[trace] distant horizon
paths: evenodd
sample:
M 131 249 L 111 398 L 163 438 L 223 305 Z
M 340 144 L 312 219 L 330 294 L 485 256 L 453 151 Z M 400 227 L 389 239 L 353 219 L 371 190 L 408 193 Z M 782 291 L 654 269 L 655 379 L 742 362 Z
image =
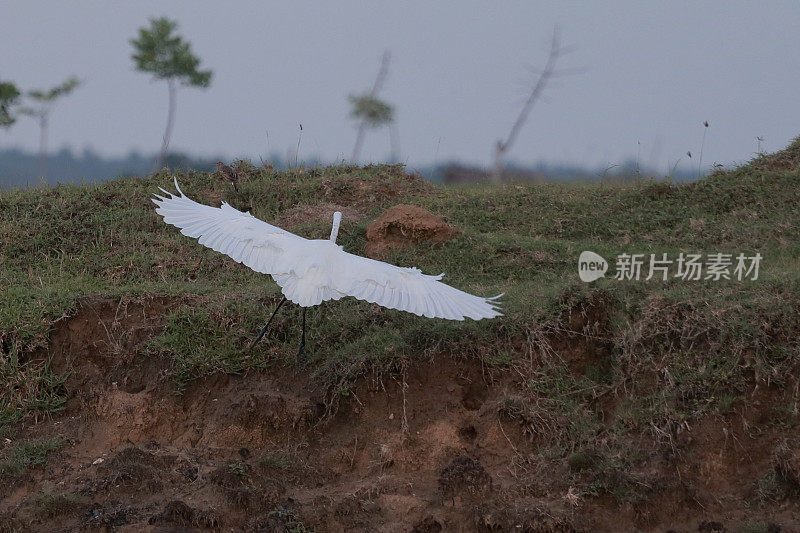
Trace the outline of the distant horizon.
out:
M 60 183 L 76 183 L 86 179 L 102 181 L 130 175 L 143 176 L 151 173 L 158 153 L 133 150 L 122 156 L 106 156 L 88 147 L 78 150 L 66 145 L 48 153 L 46 181 L 51 184 Z M 512 160 L 506 162 L 506 172 L 519 175 L 540 176 L 549 181 L 566 181 L 585 182 L 600 181 L 604 175 L 611 178 L 629 178 L 636 175 L 646 178 L 662 178 L 669 177 L 678 182 L 692 181 L 698 178 L 697 168 L 677 167 L 669 174 L 640 165 L 633 159 L 604 167 L 583 166 L 540 161 L 529 163 Z M 23 186 L 39 183 L 39 153 L 19 147 L 0 148 L 0 188 Z M 165 161 L 165 167 L 177 169 L 191 169 L 210 172 L 214 170 L 218 159 L 228 163 L 238 160 L 248 161 L 258 167 L 262 162 L 273 164 L 278 170 L 294 167 L 294 161 L 276 153 L 265 156 L 227 158 L 217 154 L 202 154 L 196 155 L 170 150 Z M 434 182 L 443 181 L 445 173 L 461 169 L 469 173 L 488 172 L 489 168 L 472 165 L 464 161 L 448 160 L 432 165 L 412 165 L 401 162 L 409 172 L 418 172 Z M 298 160 L 297 166 L 321 166 L 351 164 L 347 160 L 327 161 L 320 158 L 309 157 Z M 361 166 L 371 164 L 394 164 L 389 162 L 365 163 Z
M 243 154 L 232 155 L 223 153 L 224 150 L 200 152 L 169 148 L 168 154 L 185 156 L 191 159 L 211 159 L 227 162 L 239 160 L 259 161 L 260 157 L 266 161 L 268 157 L 283 160 L 294 159 L 294 154 L 281 154 L 277 151 L 273 151 L 268 154 Z M 79 147 L 65 144 L 47 151 L 49 157 L 65 152 L 80 155 L 88 152 L 103 159 L 122 159 L 135 155 L 156 160 L 158 149 L 149 150 L 134 148 L 117 153 L 106 153 L 92 146 Z M 540 159 L 528 161 L 520 160 L 510 157 L 505 160 L 505 165 L 521 167 L 534 167 L 542 165 L 555 167 L 598 168 L 626 166 L 630 163 L 636 164 L 635 154 L 619 161 L 611 162 L 606 165 L 600 164 L 580 164 L 575 162 Z M 407 166 L 429 167 L 454 163 L 475 168 L 490 169 L 490 164 L 473 163 L 468 160 L 455 159 L 445 159 L 418 164 L 401 161 L 389 161 L 388 157 L 382 160 L 359 161 L 358 165 L 363 166 L 373 164 L 390 164 L 401 163 Z M 347 157 L 337 160 L 328 160 L 313 153 L 300 155 L 298 162 L 320 162 L 326 164 L 352 163 Z M 0 145 L 0 152 L 9 151 L 18 151 L 31 156 L 38 156 L 38 150 L 17 145 L 7 146 Z M 754 150 L 747 158 L 730 163 L 735 166 L 740 166 L 760 154 Z M 681 160 L 691 166 L 692 159 L 685 155 Z M 762 153 L 769 153 L 782 150 L 784 146 Z M 640 161 L 640 168 L 652 168 Z

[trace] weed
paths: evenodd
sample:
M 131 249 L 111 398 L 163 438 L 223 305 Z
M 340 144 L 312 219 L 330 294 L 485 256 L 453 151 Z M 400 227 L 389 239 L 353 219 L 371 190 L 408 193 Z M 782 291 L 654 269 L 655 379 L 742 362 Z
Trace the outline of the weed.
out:
M 572 454 L 568 459 L 572 480 L 584 496 L 598 497 L 604 494 L 610 495 L 619 503 L 637 504 L 647 500 L 652 493 L 656 492 L 656 487 L 641 474 L 634 471 L 633 466 L 635 455 L 629 453 L 624 456 L 617 449 L 612 456 L 609 449 L 604 453 L 593 451 L 583 451 Z
M 514 351 L 500 349 L 502 350 L 492 352 L 482 357 L 483 362 L 490 367 L 507 367 L 511 365 L 515 357 Z
M 293 469 L 295 466 L 295 462 L 290 457 L 279 454 L 265 454 L 260 460 L 260 464 L 268 468 L 272 469 L 285 471 Z
M 250 468 L 246 463 L 239 461 L 231 461 L 228 465 L 228 471 L 229 473 L 242 479 L 247 478 Z
M 567 460 L 569 466 L 571 470 L 576 471 L 584 470 L 590 468 L 593 464 L 595 460 L 591 452 L 583 451 L 579 451 L 569 456 Z
M 0 479 L 18 477 L 26 473 L 29 468 L 38 466 L 45 463 L 50 452 L 60 449 L 66 443 L 62 438 L 56 437 L 57 438 L 25 441 L 13 447 L 0 456 Z
M 778 533 L 782 530 L 779 526 L 765 521 L 753 520 L 748 520 L 740 525 L 736 532 L 741 533 Z
M 288 533 L 309 533 L 313 532 L 313 529 L 306 526 L 303 523 L 295 510 L 284 507 L 279 507 L 269 512 L 267 516 L 280 520 L 283 524 L 284 530 Z
M 16 348 L 12 348 L 12 353 L 4 357 L 0 356 L 0 381 L 4 384 L 0 391 L 0 432 L 10 431 L 5 428 L 17 422 L 27 415 L 39 416 L 48 415 L 62 411 L 65 407 L 64 388 L 65 376 L 61 376 L 54 373 L 49 362 L 22 362 Z
M 38 518 L 47 519 L 77 512 L 79 505 L 79 497 L 74 494 L 65 493 L 63 494 L 44 491 L 37 494 L 33 502 L 34 513 Z
M 771 461 L 771 469 L 760 478 L 757 484 L 757 494 L 762 501 L 779 501 L 800 495 L 800 446 L 796 440 L 790 439 L 783 439 L 778 442 L 773 449 Z
M 724 393 L 717 399 L 717 403 L 716 407 L 717 413 L 723 416 L 731 413 L 733 409 L 734 404 L 742 398 L 734 394 L 728 393 Z

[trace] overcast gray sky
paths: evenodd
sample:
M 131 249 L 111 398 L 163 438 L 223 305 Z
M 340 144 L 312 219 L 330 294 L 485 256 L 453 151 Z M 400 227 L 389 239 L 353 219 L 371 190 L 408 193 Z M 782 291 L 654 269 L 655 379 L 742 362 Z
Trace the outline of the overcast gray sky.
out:
M 182 89 L 171 148 L 195 154 L 259 157 L 269 150 L 283 154 L 296 146 L 300 122 L 304 128 L 300 158 L 315 156 L 328 160 L 350 156 L 356 132 L 348 117 L 347 94 L 369 89 L 385 49 L 393 54 L 383 98 L 395 105 L 402 159 L 412 167 L 454 159 L 488 165 L 495 141 L 509 130 L 533 76 L 525 67 L 544 64 L 553 27 L 559 24 L 563 42 L 577 48 L 562 60 L 562 67 L 585 67 L 585 73 L 557 80 L 536 107 L 508 158 L 526 163 L 540 161 L 600 165 L 620 162 L 641 152 L 641 160 L 663 171 L 690 150 L 699 152 L 704 120 L 710 121 L 703 163 L 739 163 L 754 155 L 758 135 L 770 151 L 781 148 L 800 133 L 800 3 L 736 1 L 676 2 L 612 1 L 602 2 L 342 1 L 274 2 L 252 1 L 201 2 L 195 0 L 116 2 L 102 1 L 58 2 L 0 0 L 0 75 L 26 89 L 53 85 L 76 73 L 86 84 L 56 106 L 52 119 L 50 149 L 91 147 L 104 155 L 122 155 L 133 149 L 150 153 L 158 149 L 166 115 L 167 87 L 133 70 L 129 40 L 149 17 L 165 15 L 179 21 L 179 33 L 191 41 L 204 66 L 215 71 L 209 90 Z M 23 119 L 8 132 L 0 131 L 0 147 L 37 148 L 38 132 L 31 119 Z M 382 161 L 389 155 L 388 131 L 370 133 L 362 153 L 364 161 Z

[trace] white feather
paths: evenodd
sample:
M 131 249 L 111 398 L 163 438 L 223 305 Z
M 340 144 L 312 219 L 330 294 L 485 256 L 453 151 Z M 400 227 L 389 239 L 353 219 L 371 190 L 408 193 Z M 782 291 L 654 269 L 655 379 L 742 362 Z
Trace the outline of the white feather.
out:
M 305 239 L 240 211 L 223 202 L 220 208 L 200 204 L 185 196 L 175 180 L 177 195 L 161 189 L 165 196 L 155 195 L 156 212 L 164 217 L 164 221 L 181 229 L 181 234 L 198 239 L 199 243 L 227 255 L 257 272 L 271 275 L 287 298 L 296 304 L 306 307 L 348 296 L 422 316 L 455 320 L 501 317 L 499 297 L 483 298 L 456 289 L 440 281 L 443 276 L 424 275 L 418 268 L 406 268 L 347 253 L 331 239 Z M 330 237 L 335 240 L 335 230 Z

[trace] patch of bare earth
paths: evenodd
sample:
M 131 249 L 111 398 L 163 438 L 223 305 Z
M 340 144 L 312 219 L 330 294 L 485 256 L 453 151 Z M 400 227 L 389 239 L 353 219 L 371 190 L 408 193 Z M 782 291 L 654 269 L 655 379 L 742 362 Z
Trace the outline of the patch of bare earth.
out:
M 364 217 L 355 209 L 331 203 L 316 205 L 301 204 L 282 212 L 275 223 L 280 227 L 292 230 L 302 225 L 313 223 L 317 224 L 322 223 L 331 224 L 334 212 L 341 212 L 344 221 L 355 222 Z
M 165 299 L 120 301 L 99 298 L 84 300 L 76 316 L 57 322 L 49 352 L 59 370 L 69 371 L 67 411 L 47 422 L 22 426 L 15 440 L 61 435 L 68 443 L 42 466 L 0 489 L 0 530 L 63 531 L 173 531 L 202 530 L 289 531 L 301 524 L 319 531 L 666 531 L 704 531 L 703 527 L 732 527 L 753 515 L 755 483 L 773 467 L 797 475 L 798 453 L 790 448 L 775 449 L 775 433 L 749 434 L 746 421 L 760 417 L 769 404 L 756 402 L 730 416 L 710 417 L 685 430 L 669 455 L 647 452 L 635 478 L 648 497 L 637 503 L 619 503 L 606 494 L 593 497 L 571 486 L 568 466 L 545 461 L 539 452 L 547 443 L 546 435 L 532 439 L 524 425 L 500 414 L 500 404 L 510 390 L 518 390 L 522 378 L 515 368 L 486 370 L 479 362 L 443 356 L 409 365 L 401 376 L 363 379 L 329 419 L 324 417 L 323 395 L 303 372 L 285 368 L 239 376 L 218 375 L 194 383 L 183 395 L 176 395 L 168 377 L 169 361 L 144 356 L 143 343 L 163 329 L 164 315 L 175 303 Z M 603 347 L 582 345 L 578 335 L 550 345 L 569 356 L 575 372 L 583 372 L 584 360 L 602 357 Z M 765 507 L 759 514 L 792 531 L 796 500 Z M 601 301 L 568 318 L 576 333 L 603 321 Z M 55 515 L 42 513 L 35 500 L 43 491 L 74 496 L 77 503 L 53 508 Z M 647 450 L 650 441 L 634 435 L 635 445 Z
M 365 178 L 355 174 L 339 176 L 325 180 L 321 182 L 323 196 L 327 201 L 337 204 L 351 206 L 356 209 L 367 209 L 391 200 L 398 201 L 406 196 L 423 194 L 432 191 L 432 185 L 419 174 L 407 174 L 402 165 L 395 165 L 387 169 L 383 175 Z

